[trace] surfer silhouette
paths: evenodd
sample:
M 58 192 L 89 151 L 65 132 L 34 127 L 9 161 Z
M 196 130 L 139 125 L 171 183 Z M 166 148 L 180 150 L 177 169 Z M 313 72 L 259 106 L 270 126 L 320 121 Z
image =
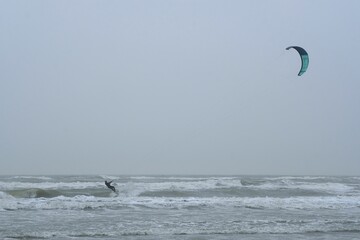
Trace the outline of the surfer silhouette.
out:
M 105 181 L 105 185 L 110 189 L 115 192 L 116 192 L 116 191 L 115 187 L 111 185 L 112 181 L 109 182 Z

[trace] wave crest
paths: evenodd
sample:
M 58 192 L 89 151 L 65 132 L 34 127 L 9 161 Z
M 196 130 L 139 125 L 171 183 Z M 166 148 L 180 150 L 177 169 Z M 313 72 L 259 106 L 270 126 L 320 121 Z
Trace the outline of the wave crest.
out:
M 62 193 L 56 190 L 47 190 L 39 188 L 30 188 L 32 189 L 14 190 L 8 191 L 7 193 L 16 198 L 50 198 L 57 197 L 62 195 Z

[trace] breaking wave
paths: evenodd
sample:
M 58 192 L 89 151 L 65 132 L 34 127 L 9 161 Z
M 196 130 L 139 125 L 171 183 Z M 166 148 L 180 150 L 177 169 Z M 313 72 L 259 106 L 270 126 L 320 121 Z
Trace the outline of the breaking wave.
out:
M 327 209 L 360 208 L 360 186 L 357 179 L 353 177 L 347 179 L 328 177 L 240 177 L 202 176 L 198 177 L 186 176 L 129 176 L 123 177 L 105 176 L 83 177 L 60 177 L 48 179 L 38 182 L 32 182 L 33 178 L 13 177 L 11 181 L 0 177 L 0 208 L 5 209 L 58 209 L 75 209 L 120 208 L 135 208 L 139 207 L 150 208 L 197 208 L 227 206 L 238 208 L 259 209 Z M 117 194 L 106 188 L 103 182 L 103 178 L 108 179 L 112 177 L 117 178 L 116 182 Z M 42 199 L 41 204 L 36 205 L 30 199 Z
M 82 210 L 103 209 L 119 209 L 123 208 L 134 209 L 144 208 L 159 209 L 195 209 L 231 207 L 235 209 L 239 208 L 258 209 L 292 209 L 296 210 L 333 209 L 360 209 L 360 196 L 355 196 L 351 197 L 347 196 L 329 197 L 290 197 L 286 198 L 270 197 L 214 197 L 206 198 L 184 197 L 154 197 L 150 196 L 136 197 L 130 197 L 118 196 L 112 192 L 108 197 L 100 197 L 80 195 L 72 197 L 67 197 L 55 192 L 50 192 L 39 190 L 28 190 L 17 194 L 29 195 L 29 197 L 13 201 L 16 197 L 12 195 L 0 192 L 0 207 L 4 210 L 10 210 L 25 209 L 29 210 L 50 209 L 77 209 Z M 40 203 L 37 198 L 42 198 Z M 51 197 L 46 197 L 51 194 Z
M 51 198 L 55 197 L 63 195 L 62 194 L 62 193 L 56 190 L 48 190 L 37 188 L 30 188 L 32 189 L 14 190 L 8 191 L 7 193 L 16 198 Z

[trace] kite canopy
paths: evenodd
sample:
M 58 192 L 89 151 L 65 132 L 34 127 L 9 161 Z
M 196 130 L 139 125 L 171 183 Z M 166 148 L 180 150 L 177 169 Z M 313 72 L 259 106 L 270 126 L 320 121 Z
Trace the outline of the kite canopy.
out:
M 291 46 L 286 48 L 286 50 L 288 50 L 292 48 L 294 48 L 300 55 L 302 63 L 301 68 L 298 74 L 298 76 L 300 76 L 304 73 L 305 73 L 308 67 L 309 63 L 309 58 L 308 54 L 303 48 L 296 46 Z

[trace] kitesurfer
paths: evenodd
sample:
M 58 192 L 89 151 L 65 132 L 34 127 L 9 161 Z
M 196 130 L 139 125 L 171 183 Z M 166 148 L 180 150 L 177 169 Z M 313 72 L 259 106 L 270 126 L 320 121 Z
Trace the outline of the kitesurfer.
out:
M 112 181 L 109 182 L 105 181 L 105 185 L 110 189 L 115 192 L 116 192 L 116 191 L 115 187 L 111 185 Z

